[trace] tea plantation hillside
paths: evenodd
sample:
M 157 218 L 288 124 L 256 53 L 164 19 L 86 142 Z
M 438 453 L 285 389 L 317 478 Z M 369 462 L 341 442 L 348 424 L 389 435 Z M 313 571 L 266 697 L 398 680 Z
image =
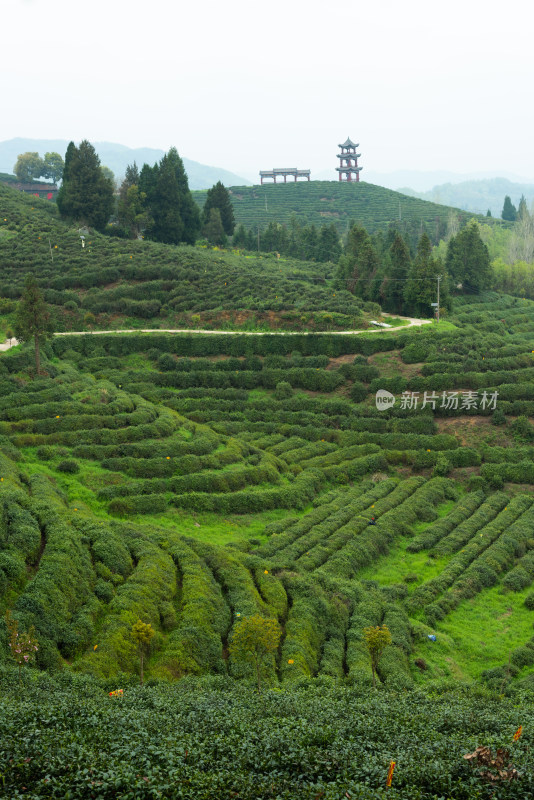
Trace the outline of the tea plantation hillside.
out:
M 250 187 L 231 187 L 230 192 L 237 224 L 243 224 L 247 228 L 265 228 L 271 221 L 288 225 L 294 213 L 300 223 L 320 226 L 333 221 L 341 233 L 346 233 L 351 222 L 357 222 L 370 232 L 386 228 L 389 224 L 402 222 L 411 226 L 425 226 L 430 236 L 439 238 L 446 228 L 451 211 L 458 215 L 460 222 L 465 222 L 473 216 L 468 212 L 434 203 L 423 201 L 377 185 L 364 182 L 354 183 L 331 181 L 296 182 L 258 185 Z M 195 191 L 193 195 L 199 204 L 203 206 L 207 192 Z M 480 217 L 486 224 L 489 219 Z
M 0 416 L 3 514 L 0 571 L 3 606 L 12 608 L 26 626 L 34 625 L 41 645 L 37 660 L 44 669 L 72 664 L 76 670 L 107 678 L 135 671 L 137 661 L 130 635 L 132 619 L 142 617 L 158 630 L 147 672 L 168 680 L 192 673 L 243 674 L 227 648 L 238 618 L 258 613 L 277 620 L 283 632 L 282 646 L 268 669 L 268 681 L 285 685 L 319 674 L 364 687 L 372 678 L 361 635 L 364 625 L 387 623 L 394 642 L 379 666 L 383 684 L 398 688 L 445 677 L 482 678 L 492 686 L 527 677 L 534 666 L 533 611 L 533 426 L 533 302 L 490 295 L 458 309 L 456 330 L 367 336 L 208 336 L 151 334 L 56 337 L 47 348 L 46 376 L 28 381 L 32 351 L 18 348 L 2 356 Z M 388 411 L 377 410 L 373 395 L 380 387 L 399 397 Z
M 319 329 L 365 327 L 361 300 L 346 291 L 336 291 L 329 286 L 334 265 L 309 263 L 265 254 L 257 255 L 188 246 L 175 247 L 142 240 L 131 241 L 114 238 L 70 227 L 58 219 L 55 207 L 46 201 L 28 197 L 0 184 L 0 314 L 4 330 L 9 321 L 5 319 L 14 310 L 14 301 L 20 297 L 26 274 L 32 271 L 56 317 L 56 330 L 83 330 L 94 325 L 103 328 L 132 327 L 242 327 L 249 329 L 279 327 Z M 85 236 L 83 249 L 81 236 Z
M 329 267 L 198 248 L 174 247 L 88 235 L 82 250 L 79 231 L 59 222 L 52 207 L 0 187 L 0 315 L 5 331 L 27 272 L 34 271 L 63 331 L 94 327 L 219 324 L 308 328 L 293 335 L 166 333 L 56 335 L 42 349 L 42 374 L 36 376 L 31 344 L 0 353 L 0 795 L 12 798 L 210 798 L 460 800 L 533 800 L 532 747 L 534 656 L 534 302 L 492 293 L 458 300 L 447 323 L 385 333 L 334 334 L 324 328 L 360 327 L 379 310 L 331 289 Z M 280 631 L 280 645 L 264 660 L 261 694 L 254 690 L 254 672 L 232 647 L 240 623 L 257 614 Z M 36 663 L 15 671 L 5 612 L 37 640 Z M 363 628 L 386 624 L 393 639 L 379 661 L 376 692 Z M 131 628 L 140 620 L 154 629 L 143 668 L 148 685 L 138 688 L 141 658 Z M 501 753 L 492 778 L 468 755 L 483 745 Z M 379 389 L 390 395 L 388 408 L 376 407 Z

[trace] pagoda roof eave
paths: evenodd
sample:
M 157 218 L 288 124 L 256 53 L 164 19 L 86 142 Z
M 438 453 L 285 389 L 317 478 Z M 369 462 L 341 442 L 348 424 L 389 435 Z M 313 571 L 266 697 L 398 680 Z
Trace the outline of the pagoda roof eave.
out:
M 348 137 L 345 143 L 337 145 L 340 147 L 358 147 L 360 143 L 355 143 Z

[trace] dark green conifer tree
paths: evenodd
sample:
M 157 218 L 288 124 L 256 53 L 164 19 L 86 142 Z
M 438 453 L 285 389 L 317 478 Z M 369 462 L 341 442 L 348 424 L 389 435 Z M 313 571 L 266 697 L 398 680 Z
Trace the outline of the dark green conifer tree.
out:
M 174 146 L 169 150 L 168 157 L 169 162 L 174 170 L 179 192 L 180 200 L 180 214 L 183 224 L 182 241 L 188 244 L 194 244 L 200 232 L 201 227 L 200 216 L 200 210 L 193 197 L 189 188 L 187 175 L 182 160 Z
M 442 278 L 440 285 L 440 304 L 442 308 L 450 308 L 450 301 L 445 270 L 441 259 L 432 257 L 432 246 L 428 236 L 424 233 L 420 238 L 415 258 L 410 269 L 405 289 L 405 300 L 411 313 L 420 316 L 430 316 L 434 313 L 431 303 L 436 302 L 437 294 L 437 276 L 441 274 Z
M 465 292 L 477 293 L 489 287 L 491 279 L 491 271 L 489 251 L 480 236 L 480 229 L 477 222 L 474 220 L 448 242 L 445 266 L 453 284 L 462 287 Z
M 501 219 L 508 221 L 515 221 L 517 218 L 517 211 L 511 200 L 510 196 L 505 196 L 504 203 L 501 215 Z
M 349 230 L 344 254 L 340 257 L 335 276 L 335 282 L 337 289 L 346 288 L 352 291 L 354 286 L 355 270 L 357 267 L 359 256 L 362 248 L 365 244 L 370 242 L 369 236 L 364 228 L 354 223 Z M 356 278 L 360 276 L 357 273 Z
M 331 261 L 337 263 L 342 252 L 339 234 L 335 224 L 331 224 L 322 226 L 319 237 L 319 242 L 317 248 L 317 260 L 323 262 Z
M 233 236 L 232 243 L 234 247 L 239 248 L 246 248 L 248 241 L 247 233 L 242 223 L 236 230 Z
M 66 151 L 63 170 L 62 183 L 61 187 L 59 189 L 56 201 L 59 212 L 62 217 L 66 217 L 67 215 L 65 209 L 66 184 L 68 183 L 71 165 L 76 149 L 75 143 L 71 141 L 68 146 Z
M 409 249 L 405 241 L 400 233 L 396 232 L 393 241 L 389 250 L 389 261 L 387 275 L 383 289 L 383 295 L 389 309 L 399 314 L 403 312 L 405 287 L 411 266 L 411 261 Z
M 43 295 L 32 274 L 27 274 L 24 291 L 17 307 L 14 327 L 16 338 L 21 342 L 26 342 L 34 338 L 35 360 L 36 375 L 40 374 L 40 347 L 47 337 L 53 330 L 53 324 L 48 306 L 45 302 Z
M 148 238 L 167 244 L 178 244 L 184 240 L 184 224 L 181 214 L 181 198 L 174 166 L 168 155 L 164 155 L 159 163 L 149 205 L 152 222 L 147 231 Z
M 210 216 L 208 221 L 203 224 L 202 233 L 209 242 L 214 245 L 225 245 L 227 240 L 227 239 L 222 222 L 220 210 L 214 207 L 210 209 Z
M 220 211 L 221 221 L 225 232 L 227 236 L 232 236 L 235 228 L 235 222 L 233 206 L 231 200 L 230 193 L 220 181 L 208 190 L 206 200 L 202 214 L 202 223 L 204 224 L 210 219 L 210 212 L 212 208 L 216 208 Z
M 61 216 L 70 219 L 84 223 L 99 230 L 103 230 L 109 219 L 113 206 L 113 184 L 103 173 L 100 167 L 100 160 L 94 148 L 88 141 L 84 139 L 79 146 L 67 151 L 59 209 Z

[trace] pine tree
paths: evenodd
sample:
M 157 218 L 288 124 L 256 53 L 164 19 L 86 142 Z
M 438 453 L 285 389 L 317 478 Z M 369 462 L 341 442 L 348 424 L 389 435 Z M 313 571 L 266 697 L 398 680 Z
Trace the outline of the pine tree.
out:
M 323 262 L 331 261 L 337 263 L 341 254 L 341 245 L 338 231 L 334 223 L 322 226 L 319 237 L 319 242 L 317 248 L 317 260 Z
M 122 230 L 128 231 L 130 238 L 137 238 L 140 234 L 141 230 L 147 227 L 150 221 L 149 216 L 145 208 L 146 194 L 139 189 L 140 177 L 139 171 L 135 162 L 131 165 L 128 165 L 120 188 L 117 209 L 119 224 Z
M 501 219 L 508 221 L 515 221 L 517 218 L 517 211 L 514 205 L 513 205 L 509 196 L 505 196 L 504 203 L 501 215 Z
M 233 236 L 232 243 L 234 248 L 246 248 L 248 240 L 247 233 L 245 229 L 243 224 L 240 224 Z
M 31 274 L 26 277 L 24 291 L 17 307 L 14 327 L 16 338 L 21 342 L 26 342 L 34 338 L 35 356 L 35 363 L 36 375 L 40 374 L 40 346 L 46 339 L 47 335 L 54 331 L 49 309 L 44 300 L 43 294 L 37 285 L 35 279 Z
M 227 236 L 232 236 L 235 228 L 235 222 L 233 206 L 230 197 L 230 193 L 219 180 L 213 187 L 208 190 L 205 203 L 202 214 L 202 223 L 206 224 L 210 217 L 211 208 L 217 208 L 220 212 L 221 220 L 224 231 Z
M 227 239 L 222 222 L 220 210 L 214 207 L 210 211 L 210 216 L 208 221 L 204 225 L 202 229 L 202 233 L 209 242 L 214 245 L 225 245 Z
M 473 221 L 449 241 L 445 264 L 448 273 L 454 284 L 461 285 L 466 292 L 478 293 L 482 290 L 489 287 L 491 279 L 491 269 L 489 251 L 480 236 L 480 229 L 477 222 Z
M 188 244 L 194 244 L 200 232 L 201 225 L 200 220 L 200 211 L 193 197 L 189 188 L 187 175 L 182 161 L 175 147 L 172 147 L 167 155 L 169 163 L 174 170 L 178 188 L 180 200 L 180 214 L 183 224 L 182 241 Z
M 62 184 L 58 192 L 56 203 L 61 216 L 65 217 L 67 216 L 66 197 L 66 187 L 68 184 L 72 162 L 76 151 L 75 143 L 71 141 L 68 146 L 66 151 L 63 170 L 62 180 Z
M 344 253 L 339 260 L 335 276 L 335 283 L 337 288 L 347 288 L 351 291 L 359 274 L 354 275 L 357 268 L 359 256 L 362 248 L 366 243 L 370 243 L 369 236 L 365 228 L 354 223 L 350 228 Z
M 145 195 L 144 205 L 146 212 L 153 221 L 148 225 L 146 235 L 153 240 L 173 244 L 185 243 L 194 244 L 200 230 L 200 213 L 189 189 L 187 176 L 182 161 L 175 148 L 171 148 L 158 164 L 151 167 L 145 164 L 139 174 L 139 191 Z
M 529 214 L 526 199 L 523 194 L 520 199 L 517 211 L 517 220 L 523 220 L 528 218 Z
M 389 250 L 389 268 L 384 289 L 384 298 L 391 309 L 397 313 L 402 313 L 404 304 L 404 296 L 405 286 L 411 266 L 411 261 L 409 249 L 401 234 L 397 232 Z
M 180 212 L 181 205 L 178 184 L 174 168 L 167 155 L 164 155 L 159 164 L 150 202 L 150 211 L 153 221 L 148 231 L 149 238 L 159 242 L 170 244 L 178 244 L 183 241 L 184 225 Z
M 58 202 L 58 206 L 62 217 L 82 222 L 99 230 L 103 230 L 110 216 L 113 205 L 113 184 L 103 173 L 100 167 L 100 160 L 93 146 L 85 139 L 77 148 L 71 142 L 67 151 L 63 176 L 63 183 Z
M 444 309 L 450 305 L 450 301 L 445 270 L 441 259 L 432 257 L 432 246 L 428 236 L 424 233 L 419 241 L 416 256 L 410 269 L 404 295 L 405 301 L 409 305 L 411 313 L 419 315 L 430 316 L 432 309 L 431 303 L 436 302 L 437 290 L 437 276 L 442 275 L 440 287 L 440 304 Z

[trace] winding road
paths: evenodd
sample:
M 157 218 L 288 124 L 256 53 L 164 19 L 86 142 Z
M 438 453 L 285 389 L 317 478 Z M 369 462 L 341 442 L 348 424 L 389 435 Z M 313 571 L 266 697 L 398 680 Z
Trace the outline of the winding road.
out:
M 408 325 L 395 326 L 387 328 L 378 328 L 369 330 L 323 331 L 271 331 L 267 332 L 253 331 L 238 331 L 195 329 L 129 329 L 86 331 L 80 331 L 58 332 L 53 335 L 57 336 L 93 335 L 114 334 L 148 333 L 195 334 L 228 335 L 284 335 L 288 336 L 295 335 L 356 335 L 364 333 L 380 333 L 406 330 L 411 327 L 417 327 L 427 324 L 431 324 L 434 320 L 422 319 L 398 316 L 397 319 L 408 321 Z M 4 352 L 20 343 L 14 338 L 0 344 L 0 352 Z

